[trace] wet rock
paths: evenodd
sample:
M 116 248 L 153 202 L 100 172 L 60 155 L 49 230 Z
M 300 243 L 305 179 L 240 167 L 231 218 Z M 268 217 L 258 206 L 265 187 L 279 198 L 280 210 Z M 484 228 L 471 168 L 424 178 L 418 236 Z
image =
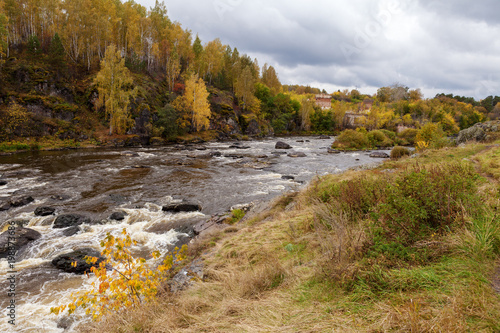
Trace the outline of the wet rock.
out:
M 331 139 L 330 136 L 325 135 L 321 135 L 318 139 L 324 139 L 322 140 Z
M 286 152 L 274 151 L 273 150 L 272 154 L 277 156 L 281 155 L 285 155 L 287 154 Z
M 35 200 L 30 196 L 22 196 L 24 197 L 11 198 L 10 201 L 10 205 L 13 207 L 19 207 L 27 205 Z
M 275 146 L 275 149 L 291 149 L 292 147 L 288 144 L 284 142 L 280 141 L 278 141 Z
M 40 233 L 34 230 L 27 228 L 20 228 L 16 226 L 12 229 L 4 232 L 0 234 L 0 258 L 6 258 L 9 256 L 15 256 L 17 252 L 21 251 L 25 246 L 41 237 Z
M 340 154 L 341 152 L 341 151 L 333 149 L 328 149 L 328 153 L 333 154 Z
M 260 159 L 264 159 L 269 157 L 266 155 L 259 155 L 257 156 L 256 157 L 256 158 Z
M 295 177 L 294 176 L 284 175 L 281 177 L 281 179 L 286 180 L 295 180 Z
M 43 206 L 39 207 L 37 207 L 34 212 L 35 215 L 38 216 L 46 216 L 53 215 L 55 211 L 55 208 L 51 207 Z
M 116 212 L 112 213 L 110 217 L 108 218 L 111 220 L 121 221 L 125 219 L 126 213 L 122 211 L 118 211 L 120 212 Z
M 8 185 L 7 184 L 8 182 L 4 180 L 0 180 L 0 186 Z
M 301 152 L 292 152 L 294 153 L 289 153 L 287 156 L 295 158 L 300 157 L 306 157 L 307 155 L 305 153 Z
M 230 211 L 237 210 L 235 209 L 241 210 L 245 212 L 247 212 L 255 206 L 255 203 L 253 202 L 249 202 L 251 203 L 239 204 L 235 205 L 230 208 Z
M 64 236 L 69 237 L 79 233 L 81 230 L 79 226 L 71 226 L 73 227 L 69 227 L 63 230 L 62 233 Z
M 184 212 L 188 212 L 201 211 L 202 207 L 198 204 L 190 203 L 179 203 L 177 204 L 170 204 L 162 207 L 162 210 L 166 212 L 171 212 L 175 213 Z
M 152 166 L 140 165 L 134 165 L 129 168 L 134 169 L 150 169 L 151 167 Z
M 90 218 L 82 215 L 76 214 L 64 214 L 66 215 L 61 215 L 56 218 L 53 225 L 53 228 L 65 228 L 80 225 L 85 223 L 88 224 L 92 221 L 91 220 Z
M 207 150 L 207 148 L 203 146 L 199 146 L 201 147 L 197 147 L 196 150 L 203 151 Z
M 300 143 L 304 143 L 304 140 L 297 140 L 296 142 Z
M 225 154 L 224 157 L 229 158 L 237 159 L 242 158 L 246 157 L 245 156 L 236 154 Z
M 218 151 L 214 151 L 209 153 L 211 157 L 218 157 L 222 156 L 222 153 Z
M 387 158 L 391 157 L 386 153 L 382 152 L 374 152 L 370 153 L 369 157 L 376 158 Z
M 98 267 L 100 262 L 102 262 L 104 259 L 99 252 L 93 249 L 89 248 L 83 248 L 70 253 L 61 255 L 52 260 L 52 265 L 59 269 L 69 273 L 72 273 L 82 275 L 86 273 L 90 273 L 91 267 Z M 87 263 L 86 258 L 89 257 L 97 257 L 98 259 L 95 264 L 91 264 Z M 74 264 L 76 261 L 76 265 Z

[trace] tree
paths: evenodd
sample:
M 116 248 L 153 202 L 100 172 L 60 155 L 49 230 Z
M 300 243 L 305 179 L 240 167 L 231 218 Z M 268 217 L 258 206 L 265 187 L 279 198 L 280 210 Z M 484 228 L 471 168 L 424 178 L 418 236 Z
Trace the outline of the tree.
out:
M 33 56 L 36 56 L 40 54 L 41 52 L 41 45 L 39 40 L 37 36 L 35 35 L 33 35 L 29 37 L 28 42 L 28 49 L 29 53 Z
M 8 45 L 7 40 L 8 32 L 7 27 L 7 23 L 8 21 L 6 16 L 1 12 L 0 13 L 0 67 L 3 63 L 7 55 L 7 49 Z M 0 10 L 3 10 L 1 1 L 0 4 Z
M 243 108 L 243 109 L 248 110 L 256 111 L 259 103 L 258 99 L 254 96 L 255 90 L 255 85 L 257 81 L 252 73 L 252 69 L 247 65 L 241 72 L 237 78 L 234 88 L 236 97 L 238 97 Z
M 282 86 L 277 74 L 273 66 L 269 66 L 265 64 L 262 69 L 262 83 L 263 83 L 268 86 L 271 90 L 272 95 L 275 95 L 281 92 Z
M 314 100 L 314 95 L 313 97 L 312 95 L 302 101 L 301 110 L 300 108 L 301 128 L 302 130 L 309 131 L 311 128 L 311 116 L 314 112 L 315 101 Z
M 179 96 L 173 103 L 177 111 L 184 115 L 180 120 L 182 127 L 187 127 L 190 122 L 191 130 L 198 131 L 208 128 L 210 122 L 209 119 L 211 115 L 210 105 L 207 98 L 208 98 L 209 94 L 206 88 L 204 81 L 195 74 L 190 76 L 186 82 L 185 92 L 183 96 Z
M 58 33 L 56 33 L 52 39 L 50 44 L 49 51 L 50 62 L 55 66 L 64 64 L 64 61 L 65 53 L 63 45 Z
M 105 56 L 101 62 L 101 68 L 94 82 L 98 88 L 99 97 L 98 106 L 100 107 L 104 105 L 106 112 L 110 119 L 110 135 L 114 133 L 123 134 L 129 126 L 130 118 L 128 108 L 131 99 L 137 95 L 137 88 L 131 89 L 133 82 L 132 76 L 129 71 L 125 66 L 125 59 L 121 57 L 120 51 L 116 50 L 116 46 L 112 45 L 106 49 Z

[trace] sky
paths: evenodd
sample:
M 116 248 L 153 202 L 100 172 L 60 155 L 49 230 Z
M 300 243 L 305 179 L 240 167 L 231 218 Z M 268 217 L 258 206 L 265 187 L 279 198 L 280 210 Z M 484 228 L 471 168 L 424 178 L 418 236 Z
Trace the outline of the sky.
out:
M 222 42 L 258 60 L 261 67 L 265 63 L 275 68 L 282 84 L 298 84 L 318 87 L 330 93 L 339 90 L 356 88 L 362 93 L 373 94 L 381 87 L 399 83 L 412 89 L 420 88 L 426 98 L 432 98 L 438 93 L 471 96 L 479 100 L 490 95 L 500 95 L 500 3 L 496 0 L 277 0 L 165 0 L 169 18 L 200 36 L 203 43 L 219 38 Z M 155 0 L 135 0 L 148 8 L 154 6 Z

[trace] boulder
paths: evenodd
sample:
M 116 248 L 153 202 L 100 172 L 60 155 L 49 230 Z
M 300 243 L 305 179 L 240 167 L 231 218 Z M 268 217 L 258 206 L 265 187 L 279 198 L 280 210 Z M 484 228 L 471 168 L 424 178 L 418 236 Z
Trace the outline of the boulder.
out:
M 369 156 L 369 157 L 376 158 L 387 158 L 391 157 L 386 153 L 382 152 L 372 152 Z
M 71 226 L 73 227 L 69 227 L 63 230 L 62 233 L 64 236 L 69 237 L 79 233 L 81 230 L 79 226 Z
M 199 235 L 202 233 L 206 232 L 210 229 L 212 229 L 217 228 L 223 224 L 225 220 L 231 216 L 231 214 L 229 213 L 225 213 L 223 214 L 219 214 L 213 215 L 210 219 L 202 221 L 196 224 L 193 228 L 194 233 L 195 235 Z
M 21 196 L 23 197 L 11 198 L 10 201 L 10 205 L 13 207 L 19 207 L 27 205 L 35 200 L 30 196 Z
M 460 131 L 456 139 L 456 143 L 459 144 L 464 143 L 468 141 L 489 141 L 494 140 L 500 138 L 500 120 L 495 120 L 493 121 L 489 121 L 482 123 L 478 123 L 469 128 Z
M 92 220 L 90 218 L 82 215 L 76 214 L 64 214 L 66 215 L 61 215 L 56 218 L 53 225 L 53 228 L 66 228 L 74 226 L 77 226 L 85 223 L 89 224 Z
M 121 211 L 112 213 L 109 219 L 112 220 L 120 221 L 124 220 L 124 219 L 127 214 L 125 212 Z
M 52 265 L 59 269 L 69 273 L 72 273 L 82 275 L 86 273 L 90 273 L 91 267 L 98 267 L 100 262 L 102 262 L 104 259 L 99 252 L 93 249 L 89 248 L 83 248 L 70 253 L 61 255 L 57 257 L 52 260 Z M 89 257 L 97 257 L 98 259 L 95 264 L 91 264 L 87 263 L 86 258 Z
M 166 212 L 171 212 L 175 213 L 184 212 L 188 212 L 201 211 L 202 207 L 198 204 L 190 203 L 179 203 L 177 204 L 170 204 L 162 207 L 162 210 Z
M 196 259 L 188 266 L 181 269 L 168 283 L 171 292 L 175 293 L 185 289 L 190 286 L 196 281 L 202 280 L 204 275 L 203 270 L 204 267 L 202 259 Z
M 40 206 L 35 209 L 34 214 L 37 216 L 46 216 L 53 215 L 55 211 L 55 208 L 44 206 Z
M 275 149 L 291 149 L 292 147 L 288 144 L 284 142 L 280 141 L 278 141 L 275 146 Z
M 321 135 L 318 139 L 324 139 L 322 140 L 331 139 L 330 136 L 325 135 Z
M 341 152 L 341 151 L 334 149 L 328 149 L 328 153 L 333 154 L 340 154 Z
M 41 237 L 41 234 L 33 229 L 25 228 L 14 227 L 14 230 L 8 230 L 0 234 L 0 258 L 6 258 L 11 255 L 15 256 L 16 252 L 18 252 L 29 243 L 38 239 Z M 12 236 L 15 239 L 12 243 Z
M 305 153 L 301 152 L 292 152 L 294 153 L 289 153 L 287 156 L 295 158 L 300 157 L 306 157 L 307 155 Z
M 7 185 L 7 181 L 3 180 L 0 180 L 0 186 L 2 186 Z
M 283 180 L 295 180 L 295 177 L 294 176 L 284 175 L 280 178 Z

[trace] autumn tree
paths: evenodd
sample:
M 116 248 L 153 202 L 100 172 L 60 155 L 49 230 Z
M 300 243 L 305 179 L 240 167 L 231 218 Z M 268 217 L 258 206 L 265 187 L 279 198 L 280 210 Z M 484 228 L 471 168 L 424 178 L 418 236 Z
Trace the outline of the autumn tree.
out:
M 251 111 L 257 114 L 259 106 L 259 100 L 254 96 L 255 90 L 255 85 L 257 81 L 253 74 L 250 66 L 246 66 L 241 72 L 238 76 L 234 88 L 236 97 L 240 100 L 240 103 L 243 109 Z
M 269 66 L 265 64 L 262 69 L 262 74 L 261 81 L 271 89 L 271 94 L 275 95 L 281 92 L 282 86 L 277 74 L 276 71 L 273 66 Z
M 110 135 L 114 133 L 123 134 L 129 126 L 130 121 L 130 117 L 128 109 L 131 99 L 137 95 L 137 88 L 132 89 L 133 80 L 129 71 L 125 66 L 125 60 L 115 46 L 111 45 L 106 50 L 105 56 L 101 62 L 101 68 L 94 82 L 97 86 L 99 95 L 98 108 L 104 105 L 106 113 L 110 119 Z
M 205 128 L 207 130 L 210 122 L 209 119 L 211 115 L 210 105 L 208 99 L 209 94 L 206 88 L 204 81 L 195 74 L 190 76 L 185 83 L 185 91 L 183 96 L 179 96 L 173 103 L 176 110 L 183 115 L 180 120 L 180 126 L 184 128 L 190 126 L 193 131 L 199 131 Z
M 7 55 L 7 46 L 8 48 L 7 39 L 8 34 L 7 27 L 7 17 L 2 12 L 2 4 L 0 1 L 0 67 L 3 63 Z
M 315 105 L 314 96 L 310 95 L 310 96 L 302 101 L 300 112 L 301 125 L 301 129 L 307 131 L 311 130 L 311 116 L 315 111 L 314 107 Z

